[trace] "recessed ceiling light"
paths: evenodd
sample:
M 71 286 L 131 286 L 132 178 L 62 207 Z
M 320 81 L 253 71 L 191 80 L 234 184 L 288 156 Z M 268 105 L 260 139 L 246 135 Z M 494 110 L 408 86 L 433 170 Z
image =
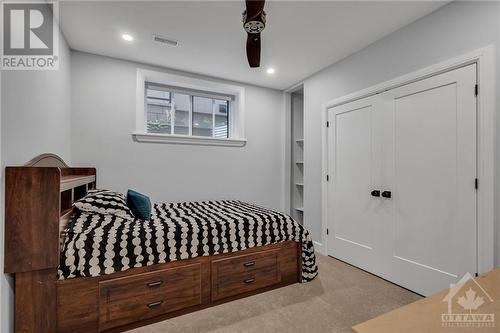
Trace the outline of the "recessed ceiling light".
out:
M 275 69 L 273 68 L 269 68 L 265 71 L 269 74 L 274 74 L 275 73 Z
M 126 41 L 133 41 L 134 37 L 128 34 L 122 34 L 122 39 L 124 39 Z

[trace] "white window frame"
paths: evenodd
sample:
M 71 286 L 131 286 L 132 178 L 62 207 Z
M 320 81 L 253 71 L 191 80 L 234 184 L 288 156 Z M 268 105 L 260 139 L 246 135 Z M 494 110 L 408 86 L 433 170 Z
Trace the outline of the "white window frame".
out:
M 247 141 L 244 134 L 244 100 L 245 92 L 244 88 L 240 86 L 221 83 L 214 81 L 149 70 L 137 68 L 137 75 L 136 98 L 136 127 L 132 134 L 133 139 L 137 142 L 152 143 L 184 144 L 197 145 L 224 146 L 241 147 L 245 145 Z M 164 134 L 148 133 L 146 129 L 146 117 L 145 112 L 146 108 L 145 91 L 146 82 L 154 83 L 164 85 L 190 90 L 203 91 L 209 93 L 234 96 L 234 100 L 230 102 L 229 130 L 230 138 L 220 138 L 186 135 Z

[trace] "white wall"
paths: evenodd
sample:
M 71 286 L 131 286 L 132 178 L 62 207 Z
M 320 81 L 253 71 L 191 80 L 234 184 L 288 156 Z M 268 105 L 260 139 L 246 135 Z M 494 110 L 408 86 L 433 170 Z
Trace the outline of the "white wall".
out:
M 321 129 L 323 125 L 321 115 L 321 105 L 325 102 L 371 86 L 491 44 L 500 47 L 500 2 L 454 2 L 390 35 L 355 54 L 312 76 L 304 81 L 305 106 L 305 205 L 305 224 L 310 230 L 314 239 L 321 241 Z M 500 266 L 500 205 L 497 205 L 496 218 L 496 263 Z M 500 144 L 497 144 L 496 175 L 500 174 Z M 500 182 L 497 176 L 496 185 L 496 203 L 500 197 Z M 497 117 L 497 128 L 500 128 L 500 117 Z
M 227 198 L 242 199 L 280 210 L 284 209 L 284 156 L 285 120 L 282 93 L 274 90 L 245 85 L 245 134 L 249 143 L 244 147 L 217 147 L 165 144 L 137 143 L 132 140 L 131 134 L 135 127 L 136 69 L 141 68 L 166 71 L 167 70 L 115 59 L 78 52 L 72 52 L 72 160 L 74 165 L 97 167 L 98 187 L 108 188 L 124 192 L 129 188 L 144 192 L 157 202 Z
M 56 153 L 66 161 L 70 162 L 70 52 L 62 33 L 59 38 L 60 43 L 59 50 L 60 68 L 56 71 L 2 71 L 1 80 L 1 140 L 1 191 L 3 199 L 4 187 L 4 168 L 8 165 L 22 165 L 37 155 L 48 152 Z M 1 220 L 0 225 L 0 311 L 1 315 L 0 332 L 13 332 L 13 300 L 12 279 L 3 273 L 4 227 L 4 200 L 1 198 L 0 209 Z
M 60 36 L 60 69 L 56 71 L 9 70 L 2 73 L 2 161 L 6 165 L 17 165 L 25 163 L 35 156 L 42 153 L 51 152 L 58 154 L 65 160 L 70 159 L 70 74 L 70 51 L 63 37 Z

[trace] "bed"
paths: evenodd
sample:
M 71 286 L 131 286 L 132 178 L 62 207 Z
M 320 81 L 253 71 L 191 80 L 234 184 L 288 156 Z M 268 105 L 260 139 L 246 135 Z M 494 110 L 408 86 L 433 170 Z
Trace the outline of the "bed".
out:
M 6 236 L 5 271 L 16 275 L 16 331 L 31 332 L 108 332 L 121 331 L 298 282 L 306 282 L 314 279 L 317 274 L 313 244 L 307 231 L 286 214 L 238 200 L 205 201 L 155 204 L 150 221 L 73 208 L 74 204 L 96 190 L 96 170 L 91 168 L 70 168 L 56 155 L 36 159 L 29 166 L 6 168 Z M 33 238 L 26 239 L 26 229 Z

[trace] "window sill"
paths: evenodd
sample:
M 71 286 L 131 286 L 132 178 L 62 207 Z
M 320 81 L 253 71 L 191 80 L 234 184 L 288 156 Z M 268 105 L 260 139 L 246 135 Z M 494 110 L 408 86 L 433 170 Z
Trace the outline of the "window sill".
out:
M 173 135 L 161 134 L 147 133 L 135 132 L 131 134 L 133 138 L 136 142 L 145 143 L 154 143 L 177 144 L 199 145 L 216 146 L 242 147 L 246 145 L 247 139 L 234 139 L 230 138 L 226 139 L 206 137 L 195 136 Z

